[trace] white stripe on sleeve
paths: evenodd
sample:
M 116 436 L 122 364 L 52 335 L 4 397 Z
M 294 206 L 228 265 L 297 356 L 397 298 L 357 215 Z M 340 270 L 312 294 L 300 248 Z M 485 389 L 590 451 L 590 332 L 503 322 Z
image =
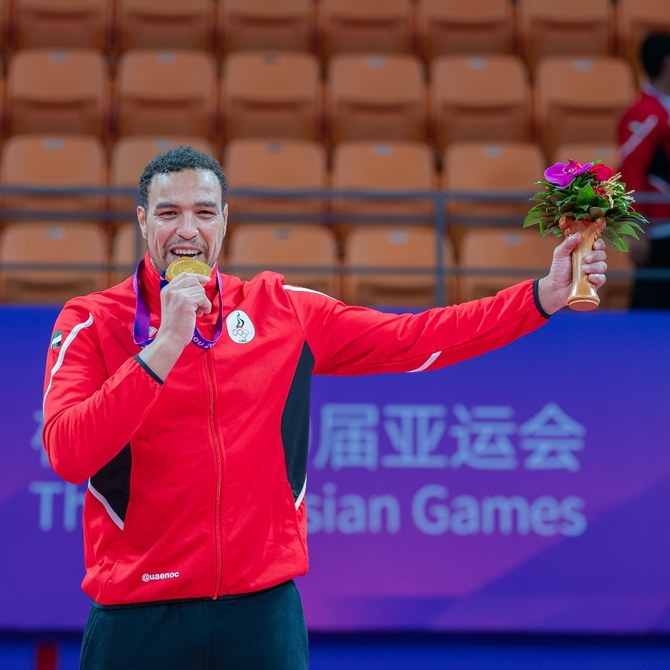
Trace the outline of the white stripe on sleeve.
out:
M 407 371 L 409 373 L 420 372 L 426 369 L 441 355 L 442 351 L 439 351 L 434 353 L 419 367 L 415 369 Z

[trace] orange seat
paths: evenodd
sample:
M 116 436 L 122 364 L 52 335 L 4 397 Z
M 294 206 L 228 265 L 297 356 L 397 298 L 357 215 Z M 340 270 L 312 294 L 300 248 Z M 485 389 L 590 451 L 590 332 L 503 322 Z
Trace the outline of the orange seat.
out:
M 133 135 L 193 135 L 213 139 L 215 132 L 217 89 L 215 59 L 211 54 L 197 50 L 162 51 L 157 49 L 128 50 L 120 56 L 116 81 L 117 131 L 120 136 Z
M 469 0 L 465 3 L 461 0 L 417 0 L 417 30 L 419 50 L 427 62 L 440 55 L 448 54 L 461 55 L 507 54 L 512 52 L 514 39 L 513 4 L 508 0 Z
M 137 222 L 133 223 L 124 223 L 118 227 L 113 237 L 111 247 L 111 257 L 110 284 L 119 283 L 132 274 L 138 262 L 144 255 L 146 251 L 146 243 L 142 236 Z
M 639 53 L 642 40 L 651 32 L 665 32 L 670 33 L 670 4 L 665 0 L 618 0 L 616 5 L 617 29 L 619 44 L 619 53 L 631 63 L 638 72 L 642 72 L 642 67 L 639 61 Z
M 107 281 L 107 274 L 104 266 L 107 262 L 107 238 L 103 230 L 96 224 L 78 222 L 54 223 L 21 222 L 7 225 L 0 239 L 0 262 L 26 264 L 26 268 L 6 270 L 0 278 L 2 301 L 16 303 L 62 303 L 71 297 L 103 289 Z
M 618 146 L 614 143 L 578 142 L 574 143 L 566 143 L 557 147 L 553 157 L 553 161 L 566 163 L 571 159 L 583 163 L 591 162 L 597 160 L 615 169 L 619 165 Z
M 319 143 L 307 140 L 270 140 L 245 138 L 233 140 L 226 148 L 224 159 L 225 170 L 229 177 L 231 190 L 257 189 L 324 190 L 328 184 L 325 148 Z M 236 197 L 233 192 L 229 199 L 229 225 L 234 227 L 243 214 L 253 218 L 254 222 L 262 221 L 263 215 L 288 217 L 313 216 L 315 224 L 324 211 L 323 198 L 300 197 L 296 198 L 257 197 Z
M 287 138 L 317 140 L 321 138 L 322 112 L 322 96 L 318 62 L 312 54 L 294 52 L 241 52 L 230 54 L 225 61 L 221 89 L 222 100 L 221 107 L 225 126 L 224 133 L 227 139 L 243 137 L 272 138 Z
M 209 0 L 116 0 L 116 49 L 121 52 L 131 49 L 159 48 L 164 49 L 187 49 L 204 50 L 211 49 L 213 45 L 214 22 L 213 5 Z
M 312 51 L 314 44 L 316 4 L 311 0 L 283 0 L 279 3 L 275 0 L 226 0 L 219 3 L 218 18 L 218 44 L 225 53 L 242 50 L 261 50 Z
M 68 0 L 68 2 L 55 2 L 51 0 L 13 0 L 13 47 L 21 49 L 34 47 L 65 48 L 92 48 L 104 51 L 108 49 L 110 44 L 112 18 L 111 3 L 106 0 Z
M 23 187 L 30 186 L 54 188 L 103 188 L 107 182 L 107 174 L 105 152 L 101 141 L 93 136 L 64 135 L 60 136 L 34 135 L 17 135 L 9 138 L 3 147 L 0 169 L 2 185 Z M 8 211 L 7 219 L 27 217 L 27 211 L 44 212 L 45 218 L 52 211 L 67 210 L 81 214 L 90 220 L 100 217 L 105 203 L 105 197 L 99 193 L 88 195 L 82 194 L 6 195 L 3 202 L 7 209 L 17 211 L 14 218 Z
M 112 147 L 110 165 L 110 177 L 109 182 L 111 187 L 123 188 L 136 190 L 138 186 L 138 180 L 146 164 L 157 155 L 179 146 L 191 146 L 196 149 L 210 154 L 214 153 L 213 147 L 209 141 L 204 138 L 191 136 L 130 136 L 119 139 Z M 111 207 L 121 213 L 125 212 L 126 216 L 121 219 L 136 222 L 136 216 L 137 194 L 125 196 L 113 196 L 110 200 Z
M 427 141 L 427 91 L 421 63 L 417 57 L 405 54 L 374 55 L 354 54 L 341 54 L 333 57 L 330 62 L 327 88 L 327 112 L 330 140 L 334 144 L 348 140 L 396 140 Z
M 319 0 L 319 41 L 323 58 L 328 58 L 336 53 L 368 53 L 411 52 L 413 48 L 413 36 L 414 20 L 413 5 L 411 0 L 328 0 Z
M 354 220 L 347 221 L 347 217 L 356 216 L 386 217 L 386 222 L 391 223 L 400 216 L 413 218 L 415 222 L 429 226 L 433 224 L 434 203 L 425 195 L 436 187 L 437 178 L 431 148 L 426 143 L 412 142 L 398 142 L 380 143 L 359 141 L 339 143 L 333 153 L 332 188 L 337 191 L 379 191 L 391 194 L 397 191 L 418 191 L 424 193 L 424 198 L 380 199 L 334 198 L 332 206 L 337 230 L 342 234 L 348 234 L 351 229 L 361 224 Z
M 0 43 L 4 48 L 11 47 L 11 32 L 13 29 L 13 21 L 12 11 L 14 3 L 13 0 L 0 0 L 0 33 L 3 37 Z
M 227 261 L 226 270 L 246 280 L 264 270 L 273 270 L 284 274 L 287 283 L 301 286 L 333 295 L 338 294 L 339 268 L 336 241 L 333 233 L 323 226 L 312 224 L 247 224 L 236 227 L 231 233 L 228 241 L 226 257 Z
M 460 300 L 465 301 L 478 299 L 491 295 L 517 282 L 545 275 L 552 261 L 553 250 L 561 242 L 553 236 L 541 237 L 536 230 L 493 228 L 472 228 L 466 232 L 460 246 L 459 268 L 464 271 L 460 279 Z
M 346 301 L 352 304 L 372 306 L 426 307 L 456 300 L 453 280 L 447 278 L 446 270 L 453 269 L 453 259 L 449 245 L 442 238 L 441 245 L 443 275 L 438 293 L 437 250 L 438 238 L 434 229 L 423 227 L 401 226 L 367 226 L 352 230 L 345 242 L 344 253 L 344 296 Z
M 527 212 L 533 204 L 528 200 L 537 189 L 536 182 L 542 178 L 546 166 L 544 156 L 539 146 L 533 143 L 502 143 L 494 144 L 473 142 L 453 144 L 446 148 L 443 157 L 443 189 L 450 195 L 469 193 L 469 195 L 450 201 L 447 206 L 447 211 L 451 218 L 448 222 L 450 234 L 458 246 L 465 230 L 478 225 L 508 225 L 520 227 Z M 484 195 L 501 196 L 500 200 L 481 200 Z
M 558 145 L 567 142 L 579 142 L 583 141 L 611 143 L 616 141 L 616 131 L 619 119 L 624 110 L 633 102 L 636 92 L 632 69 L 624 59 L 616 57 L 577 58 L 554 56 L 543 58 L 538 64 L 536 71 L 536 85 L 537 115 L 542 143 L 548 155 L 552 155 Z
M 70 49 L 54 50 L 43 48 L 20 50 L 9 61 L 7 80 L 7 103 L 8 129 L 10 134 L 27 133 L 76 133 L 93 134 L 104 138 L 108 131 L 109 93 L 109 81 L 106 62 L 101 52 L 90 49 Z
M 503 55 L 485 56 L 442 56 L 435 59 L 431 66 L 431 86 L 432 116 L 434 120 L 437 147 L 442 150 L 447 144 L 457 141 L 525 141 L 531 138 L 531 109 L 530 90 L 527 73 L 523 63 L 517 56 Z
M 565 56 L 570 57 L 593 56 L 605 56 L 613 54 L 615 39 L 613 3 L 609 0 L 566 0 L 560 3 L 547 2 L 547 0 L 517 0 L 517 11 L 521 51 L 527 63 L 533 68 L 540 58 L 547 56 Z

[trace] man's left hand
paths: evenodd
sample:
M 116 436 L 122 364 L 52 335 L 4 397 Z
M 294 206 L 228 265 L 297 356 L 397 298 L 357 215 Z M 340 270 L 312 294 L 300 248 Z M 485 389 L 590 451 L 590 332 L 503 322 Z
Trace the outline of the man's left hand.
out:
M 538 286 L 538 296 L 543 309 L 550 315 L 566 306 L 572 283 L 572 266 L 571 253 L 577 246 L 581 238 L 581 233 L 576 233 L 566 238 L 553 252 L 553 258 L 549 274 L 540 280 Z M 593 246 L 593 250 L 585 256 L 582 269 L 596 289 L 601 288 L 607 280 L 605 275 L 607 268 L 605 246 L 603 239 L 597 239 Z

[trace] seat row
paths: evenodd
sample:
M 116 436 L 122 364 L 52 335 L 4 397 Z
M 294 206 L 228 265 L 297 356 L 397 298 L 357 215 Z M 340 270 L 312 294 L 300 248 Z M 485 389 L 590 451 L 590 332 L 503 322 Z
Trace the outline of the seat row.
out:
M 287 282 L 322 291 L 354 304 L 380 306 L 419 307 L 460 302 L 490 295 L 514 282 L 542 275 L 550 265 L 555 240 L 540 238 L 536 231 L 499 228 L 474 228 L 463 237 L 457 258 L 450 243 L 436 235 L 434 229 L 418 226 L 364 226 L 352 231 L 339 255 L 337 240 L 328 227 L 311 224 L 250 224 L 233 230 L 220 261 L 222 271 L 248 279 L 262 270 L 270 269 L 283 273 Z M 0 301 L 17 303 L 60 303 L 72 296 L 101 289 L 130 275 L 144 248 L 135 225 L 118 229 L 111 250 L 100 227 L 93 224 L 67 222 L 56 224 L 31 222 L 6 227 L 0 236 Z M 627 255 L 613 252 L 608 259 L 610 280 L 601 294 L 602 306 L 621 308 L 628 307 L 632 270 Z
M 613 142 L 618 118 L 635 97 L 637 86 L 631 67 L 620 57 L 576 58 L 561 56 L 543 58 L 532 72 L 532 84 L 523 62 L 517 56 L 440 56 L 431 62 L 427 77 L 419 58 L 405 54 L 345 54 L 332 57 L 323 80 L 315 56 L 296 52 L 235 52 L 226 58 L 218 75 L 215 57 L 202 51 L 135 50 L 123 54 L 115 77 L 109 77 L 102 53 L 89 50 L 57 51 L 30 49 L 16 53 L 9 62 L 4 109 L 6 133 L 92 133 L 105 140 L 139 134 L 172 134 L 199 135 L 219 144 L 240 137 L 298 138 L 322 141 L 331 146 L 346 140 L 394 140 L 431 141 L 438 152 L 454 141 L 478 140 L 540 141 L 549 154 L 562 142 L 583 140 Z
M 301 49 L 328 59 L 333 53 L 368 51 L 416 53 L 427 61 L 444 53 L 519 53 L 531 64 L 540 56 L 566 54 L 566 43 L 574 55 L 623 55 L 633 60 L 641 36 L 653 29 L 670 29 L 670 10 L 665 0 L 564 0 L 560 4 L 541 0 L 301 0 L 60 0 L 3 0 L 3 42 L 11 49 L 30 47 L 92 47 L 104 50 L 112 57 L 130 48 L 162 47 L 207 49 L 219 54 L 242 49 Z
M 220 160 L 229 179 L 230 224 L 276 220 L 326 222 L 344 235 L 363 216 L 409 219 L 437 226 L 439 211 L 450 218 L 445 222 L 452 232 L 476 216 L 498 221 L 504 215 L 516 225 L 530 207 L 528 199 L 548 164 L 540 146 L 529 142 L 466 142 L 449 145 L 441 156 L 442 171 L 436 171 L 432 149 L 427 143 L 403 141 L 385 142 L 350 141 L 337 144 L 330 164 L 323 144 L 307 140 L 240 139 L 231 141 L 220 155 L 205 138 L 186 136 L 141 136 L 122 138 L 113 145 L 109 163 L 100 140 L 93 136 L 16 135 L 9 138 L 0 152 L 0 221 L 19 221 L 60 212 L 58 216 L 103 221 L 112 229 L 116 222 L 134 221 L 137 183 L 144 166 L 157 154 L 183 144 L 213 154 Z M 593 143 L 563 144 L 552 158 L 556 160 L 602 161 L 614 167 L 618 163 L 615 145 Z M 499 202 L 479 202 L 481 194 L 500 195 Z M 355 195 L 359 191 L 367 192 L 367 196 Z

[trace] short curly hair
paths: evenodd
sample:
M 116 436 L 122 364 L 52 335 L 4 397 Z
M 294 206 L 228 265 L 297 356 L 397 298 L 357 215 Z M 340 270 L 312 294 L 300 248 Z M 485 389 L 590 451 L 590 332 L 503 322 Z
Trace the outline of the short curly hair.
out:
M 659 77 L 663 69 L 665 61 L 670 57 L 670 33 L 660 32 L 653 32 L 646 36 L 641 45 L 640 50 L 640 59 L 647 76 L 651 79 Z
M 207 170 L 213 172 L 220 184 L 222 197 L 224 203 L 228 185 L 227 179 L 218 161 L 209 154 L 195 150 L 192 146 L 179 146 L 156 156 L 146 165 L 139 179 L 139 197 L 140 205 L 146 210 L 148 206 L 148 194 L 151 181 L 156 174 L 167 174 L 189 170 Z

